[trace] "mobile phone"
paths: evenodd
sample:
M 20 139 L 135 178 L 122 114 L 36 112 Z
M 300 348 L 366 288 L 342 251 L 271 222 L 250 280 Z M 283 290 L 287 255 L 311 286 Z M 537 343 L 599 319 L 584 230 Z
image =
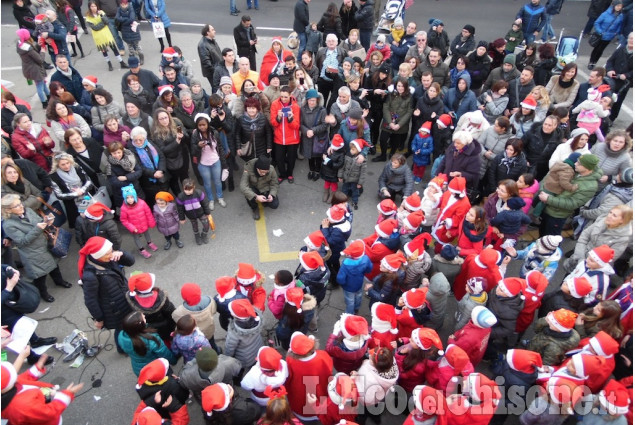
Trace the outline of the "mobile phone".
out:
M 300 77 L 299 80 L 300 84 L 303 85 L 304 85 L 305 81 L 305 78 L 304 77 Z
M 288 116 L 288 113 L 291 111 L 291 107 L 283 107 L 281 110 L 283 114 L 283 116 Z
M 9 279 L 13 278 L 14 275 L 16 270 L 10 266 L 7 266 L 5 270 L 6 275 L 7 279 Z
M 182 128 L 181 126 L 177 126 L 177 128 L 176 128 L 178 133 L 182 133 Z

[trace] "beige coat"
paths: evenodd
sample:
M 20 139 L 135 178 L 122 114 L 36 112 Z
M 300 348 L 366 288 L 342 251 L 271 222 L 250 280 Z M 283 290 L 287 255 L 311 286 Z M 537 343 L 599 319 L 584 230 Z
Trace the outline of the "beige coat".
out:
M 556 108 L 562 106 L 569 108 L 573 103 L 578 93 L 580 85 L 578 81 L 574 80 L 572 86 L 565 89 L 558 84 L 559 75 L 554 75 L 549 81 L 546 87 L 551 101 L 551 107 Z
M 208 340 L 214 336 L 215 330 L 214 316 L 218 310 L 214 299 L 210 297 L 210 302 L 208 306 L 202 310 L 198 311 L 193 311 L 188 309 L 182 304 L 175 308 L 172 314 L 172 319 L 176 322 L 182 317 L 187 314 L 190 314 L 195 320 L 198 327 Z

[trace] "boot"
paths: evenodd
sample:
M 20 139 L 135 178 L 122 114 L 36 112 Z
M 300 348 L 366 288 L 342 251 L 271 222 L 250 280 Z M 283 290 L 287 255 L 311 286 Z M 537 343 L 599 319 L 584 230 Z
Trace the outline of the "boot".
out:
M 200 233 L 195 233 L 195 241 L 197 245 L 202 245 L 203 241 Z
M 322 201 L 326 203 L 328 201 L 330 194 L 330 189 L 326 188 L 324 190 Z
M 130 67 L 125 63 L 126 62 L 122 60 L 122 61 L 119 62 L 121 69 L 127 69 Z
M 202 232 L 201 235 L 201 239 L 204 244 L 208 244 L 209 242 L 209 233 L 207 232 Z
M 111 61 L 108 61 L 108 69 L 109 71 L 113 71 L 113 67 Z
M 139 59 L 140 65 L 144 65 L 144 54 L 142 53 L 138 53 L 139 57 Z
M 227 184 L 229 193 L 230 192 L 233 192 L 235 189 L 233 176 L 231 172 L 230 172 L 229 176 L 227 180 L 228 180 Z
M 329 190 L 329 192 L 328 197 L 326 202 L 330 204 L 332 202 L 334 194 L 335 194 L 335 191 L 333 191 Z
M 48 98 L 46 101 L 42 102 L 42 106 L 44 110 L 45 109 L 48 107 Z

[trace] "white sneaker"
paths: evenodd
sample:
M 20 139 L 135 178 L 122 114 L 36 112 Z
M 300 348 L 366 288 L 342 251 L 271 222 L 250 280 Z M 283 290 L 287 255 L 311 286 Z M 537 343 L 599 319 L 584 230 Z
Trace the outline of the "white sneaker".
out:
M 225 208 L 227 205 L 227 204 L 224 200 L 223 198 L 219 198 L 218 200 L 218 204 L 219 203 L 221 207 Z
M 208 204 L 208 206 L 211 212 L 212 211 L 214 210 L 214 201 L 212 200 L 210 200 Z

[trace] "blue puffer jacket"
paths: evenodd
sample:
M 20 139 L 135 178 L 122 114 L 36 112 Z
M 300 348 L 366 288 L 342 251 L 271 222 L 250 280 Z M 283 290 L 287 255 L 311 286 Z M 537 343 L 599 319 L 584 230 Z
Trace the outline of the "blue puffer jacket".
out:
M 613 39 L 616 35 L 620 33 L 622 29 L 624 16 L 620 13 L 615 14 L 614 7 L 612 4 L 595 22 L 594 27 L 595 31 L 601 35 L 602 40 L 609 41 Z
M 534 5 L 530 2 L 521 7 L 516 17 L 522 19 L 522 30 L 524 34 L 543 31 L 542 30 L 545 24 L 546 16 L 546 9 L 542 4 Z
M 318 305 L 319 305 L 326 295 L 326 285 L 331 277 L 330 269 L 326 266 L 321 268 L 319 267 L 315 270 L 306 270 L 303 266 L 296 275 L 296 279 L 301 281 L 304 285 L 304 292 L 308 294 L 312 295 L 316 298 Z
M 454 106 L 455 101 L 459 92 L 457 87 L 449 89 L 444 99 L 444 108 L 446 113 L 454 112 L 456 116 L 456 123 L 464 113 L 474 111 L 478 109 L 478 104 L 476 96 L 473 91 L 470 90 L 471 84 L 471 79 L 470 75 L 465 73 L 460 76 L 458 80 L 464 80 L 467 85 L 467 92 L 459 102 L 455 111 Z
M 224 330 L 228 330 L 227 329 L 231 315 L 230 311 L 228 306 L 230 302 L 236 300 L 246 298 L 238 289 L 234 295 L 230 297 L 226 297 L 224 301 L 220 301 L 218 294 L 214 296 L 214 300 L 217 306 L 217 310 L 219 314 L 219 321 L 221 326 Z
M 376 302 L 381 302 L 395 306 L 399 298 L 402 294 L 402 292 L 399 288 L 401 282 L 402 282 L 405 275 L 401 270 L 395 279 L 387 279 L 380 288 L 380 280 L 385 275 L 382 273 L 376 276 L 373 280 L 373 287 L 368 291 L 369 299 L 370 297 L 369 307 L 372 307 L 372 304 Z
M 164 0 L 158 0 L 156 9 L 155 9 L 153 0 L 145 0 L 146 14 L 147 18 L 153 23 L 156 19 L 161 20 L 165 28 L 170 27 L 171 23 L 166 11 L 166 5 Z
M 350 237 L 352 230 L 351 223 L 345 218 L 344 221 L 336 224 L 331 224 L 328 228 L 321 227 L 321 231 L 326 239 L 332 251 L 331 258 L 328 260 L 329 264 L 333 264 L 339 261 L 341 253 L 346 247 L 346 242 Z
M 126 43 L 133 42 L 141 40 L 141 35 L 139 30 L 133 32 L 131 26 L 132 22 L 136 20 L 135 13 L 132 6 L 129 6 L 125 9 L 120 6 L 117 10 L 117 13 L 115 17 L 115 22 L 121 24 L 121 32 L 122 38 Z
M 345 258 L 342 263 L 341 267 L 337 275 L 337 283 L 341 285 L 343 290 L 349 292 L 358 292 L 362 287 L 364 279 L 364 275 L 370 272 L 373 266 L 372 263 L 367 255 L 363 255 L 360 259 Z

